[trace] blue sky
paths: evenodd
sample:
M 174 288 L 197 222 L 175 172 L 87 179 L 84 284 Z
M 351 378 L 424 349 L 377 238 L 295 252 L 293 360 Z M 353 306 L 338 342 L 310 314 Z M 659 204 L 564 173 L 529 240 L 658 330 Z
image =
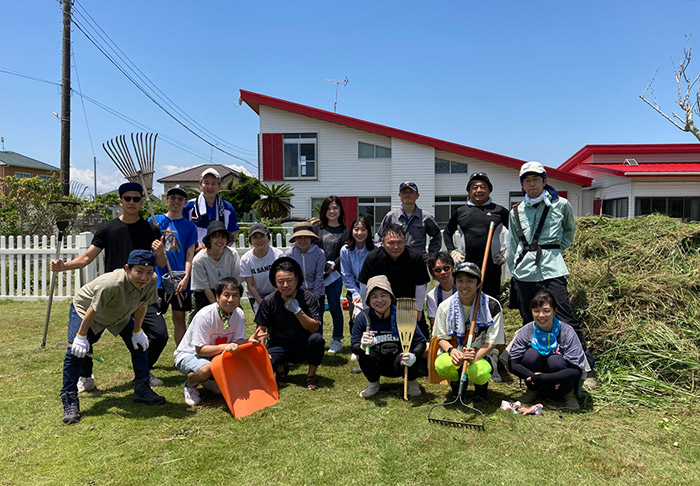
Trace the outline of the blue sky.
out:
M 256 173 L 258 117 L 249 107 L 236 105 L 240 88 L 332 111 L 336 85 L 323 80 L 349 78 L 348 85 L 339 89 L 338 113 L 526 160 L 538 160 L 554 168 L 586 144 L 617 143 L 691 143 L 697 140 L 664 120 L 638 98 L 658 69 L 654 85 L 659 102 L 668 111 L 676 109 L 672 63 L 681 59 L 686 34 L 694 34 L 690 45 L 698 50 L 690 72 L 700 73 L 700 32 L 696 32 L 700 11 L 699 0 L 562 2 L 558 1 L 346 1 L 253 2 L 160 0 L 111 2 L 80 0 L 76 9 L 88 14 L 153 83 L 194 120 L 234 147 L 228 150 L 248 163 L 213 150 L 180 126 L 145 97 L 74 27 L 72 37 L 78 78 L 73 70 L 73 88 L 189 149 L 193 154 L 159 140 L 156 158 L 156 178 L 208 161 L 241 166 Z M 0 68 L 57 83 L 61 76 L 61 7 L 57 0 L 27 0 L 4 3 L 0 36 Z M 60 154 L 60 125 L 53 112 L 60 113 L 59 87 L 0 72 L 0 134 L 5 140 L 5 148 L 58 166 Z M 85 108 L 97 160 L 98 192 L 115 189 L 121 177 L 100 146 L 116 135 L 140 129 L 86 101 Z M 72 96 L 72 178 L 92 187 L 92 151 L 79 96 Z

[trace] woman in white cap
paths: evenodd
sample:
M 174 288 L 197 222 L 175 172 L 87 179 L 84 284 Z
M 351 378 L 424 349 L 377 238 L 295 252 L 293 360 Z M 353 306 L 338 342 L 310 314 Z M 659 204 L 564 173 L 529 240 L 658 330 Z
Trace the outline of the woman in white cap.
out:
M 416 380 L 418 372 L 415 360 L 425 352 L 426 339 L 417 325 L 415 329 L 409 353 L 403 353 L 399 336 L 394 295 L 390 284 L 386 276 L 380 275 L 368 279 L 366 301 L 370 308 L 367 314 L 370 320 L 369 326 L 364 313 L 355 317 L 351 340 L 351 349 L 358 357 L 359 365 L 368 382 L 367 388 L 359 393 L 362 398 L 370 398 L 380 390 L 380 376 L 401 377 L 404 373 L 404 366 L 408 366 L 408 396 L 415 397 L 421 395 L 421 388 Z

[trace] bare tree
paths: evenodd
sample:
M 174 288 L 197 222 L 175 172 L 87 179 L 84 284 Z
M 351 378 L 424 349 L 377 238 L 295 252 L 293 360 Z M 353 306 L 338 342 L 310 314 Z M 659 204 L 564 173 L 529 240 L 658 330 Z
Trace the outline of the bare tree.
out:
M 684 56 L 676 70 L 674 65 L 674 71 L 678 94 L 676 102 L 683 111 L 683 116 L 680 116 L 674 112 L 671 112 L 672 116 L 668 116 L 660 107 L 655 96 L 652 86 L 655 77 L 647 84 L 643 93 L 639 97 L 661 115 L 682 131 L 691 132 L 700 142 L 700 130 L 695 124 L 693 120 L 694 113 L 700 117 L 700 84 L 696 89 L 696 85 L 700 79 L 700 73 L 694 77 L 688 75 L 688 69 L 691 59 L 690 35 L 686 35 L 686 46 L 684 50 Z M 649 91 L 653 101 L 649 101 L 646 96 Z

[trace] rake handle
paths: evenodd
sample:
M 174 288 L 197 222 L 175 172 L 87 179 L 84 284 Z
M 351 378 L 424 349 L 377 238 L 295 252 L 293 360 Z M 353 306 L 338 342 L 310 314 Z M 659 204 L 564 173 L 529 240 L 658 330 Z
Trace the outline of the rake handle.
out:
M 481 279 L 476 291 L 473 305 L 472 306 L 472 314 L 467 344 L 466 349 L 471 347 L 474 336 L 474 331 L 479 308 L 484 278 L 489 256 L 492 239 L 495 228 L 494 222 L 492 221 L 489 226 L 488 234 L 482 263 L 481 274 Z M 460 397 L 463 389 L 466 384 L 468 368 L 469 364 L 466 358 L 463 363 L 462 372 L 460 380 L 459 395 Z
M 408 383 L 408 367 L 406 366 L 404 366 L 404 400 L 408 400 L 408 395 L 407 391 Z

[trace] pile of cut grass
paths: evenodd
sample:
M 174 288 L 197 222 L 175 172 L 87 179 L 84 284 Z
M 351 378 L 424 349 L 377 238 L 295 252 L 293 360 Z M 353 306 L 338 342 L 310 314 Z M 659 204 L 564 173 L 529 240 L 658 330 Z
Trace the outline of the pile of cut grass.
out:
M 576 243 L 566 252 L 565 258 L 570 271 L 569 288 L 573 306 L 584 327 L 597 362 L 598 376 L 602 386 L 595 394 L 596 399 L 619 404 L 661 406 L 669 403 L 669 399 L 675 402 L 686 402 L 700 397 L 700 303 L 700 225 L 695 223 L 681 223 L 659 214 L 630 219 L 590 217 L 577 219 Z

